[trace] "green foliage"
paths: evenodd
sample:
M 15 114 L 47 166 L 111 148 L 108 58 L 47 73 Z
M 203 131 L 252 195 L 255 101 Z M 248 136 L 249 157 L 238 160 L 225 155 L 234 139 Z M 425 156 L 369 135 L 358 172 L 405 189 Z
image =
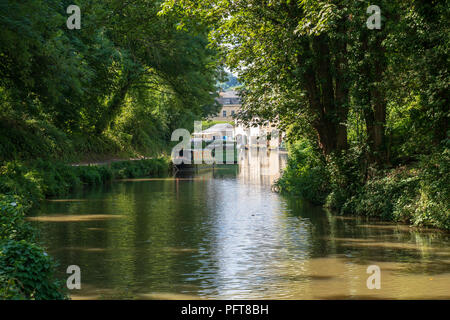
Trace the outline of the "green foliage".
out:
M 79 175 L 70 167 L 63 163 L 59 162 L 53 162 L 42 160 L 38 160 L 32 164 L 32 168 L 37 172 L 38 172 L 41 178 L 41 187 L 45 196 L 54 196 L 66 194 L 81 184 L 81 180 Z
M 46 254 L 42 248 L 25 240 L 16 241 L 10 240 L 0 242 L 0 276 L 1 280 L 0 289 L 0 298 L 5 299 L 17 299 L 56 300 L 65 299 L 65 294 L 61 291 L 62 286 L 60 282 L 54 278 L 54 261 Z
M 239 73 L 239 80 L 244 83 L 243 108 L 237 118 L 248 123 L 274 120 L 287 132 L 289 141 L 301 141 L 291 152 L 288 166 L 278 184 L 281 190 L 293 193 L 317 203 L 322 203 L 341 212 L 380 217 L 386 219 L 407 221 L 417 224 L 448 228 L 448 165 L 444 164 L 449 136 L 448 86 L 450 82 L 448 63 L 450 6 L 444 1 L 435 1 L 431 4 L 420 1 L 380 1 L 376 4 L 381 8 L 381 29 L 371 30 L 366 27 L 370 1 L 323 1 L 319 0 L 262 2 L 253 0 L 245 0 L 234 3 L 217 0 L 196 1 L 192 0 L 165 0 L 164 12 L 178 15 L 182 26 L 187 29 L 192 28 L 191 20 L 200 16 L 204 24 L 211 25 L 210 37 L 213 45 L 219 49 L 230 68 Z M 319 162 L 314 152 L 304 145 L 305 138 L 322 152 L 324 160 Z
M 0 193 L 12 195 L 16 195 L 28 206 L 38 202 L 44 198 L 44 191 L 42 188 L 42 179 L 38 172 L 27 167 L 23 163 L 17 162 L 8 162 L 0 168 Z
M 429 156 L 423 156 L 420 162 L 413 166 L 401 167 L 394 169 L 379 171 L 364 184 L 359 186 L 357 190 L 342 197 L 341 201 L 334 207 L 343 213 L 363 215 L 390 220 L 406 222 L 421 226 L 428 226 L 446 229 L 450 229 L 450 195 L 449 152 L 447 148 L 444 152 L 436 152 Z
M 317 150 L 315 150 L 307 140 L 302 140 L 289 147 L 290 150 L 288 163 L 282 177 L 276 182 L 281 192 L 287 192 L 298 196 L 317 204 L 323 204 L 330 191 L 329 175 L 323 158 Z
M 446 148 L 442 153 L 436 152 L 429 156 L 423 156 L 420 162 L 421 171 L 420 178 L 420 185 L 418 201 L 415 205 L 416 209 L 412 213 L 414 223 L 420 225 L 422 224 L 434 226 L 450 230 L 450 149 Z
M 24 220 L 25 216 L 25 211 L 26 207 L 23 206 L 20 201 L 20 198 L 16 196 L 4 195 L 0 195 L 0 241 L 9 240 L 17 240 L 15 241 L 30 239 L 28 240 L 32 240 L 34 236 L 34 232 L 30 225 Z
M 362 188 L 366 181 L 370 169 L 364 159 L 365 154 L 363 149 L 357 147 L 353 147 L 348 150 L 343 151 L 339 154 L 334 154 L 327 158 L 327 166 L 330 176 L 330 182 L 331 192 L 327 197 L 325 205 L 330 208 L 338 210 L 343 207 L 347 199 L 358 192 Z
M 22 205 L 18 196 L 0 195 L 0 299 L 65 299 L 65 295 L 62 290 L 62 285 L 54 276 L 55 262 L 46 254 L 42 248 L 34 244 L 35 236 L 35 231 L 25 219 L 25 211 L 28 207 Z
M 154 159 L 136 161 L 132 161 L 116 162 L 111 164 L 111 168 L 115 177 L 120 178 L 133 178 L 147 176 L 158 176 L 168 172 L 168 165 L 165 159 L 162 158 L 153 160 Z
M 166 158 L 157 158 L 137 161 L 130 161 L 114 162 L 110 165 L 72 166 L 59 162 L 55 162 L 43 160 L 38 160 L 28 164 L 17 162 L 9 162 L 0 167 L 0 194 L 5 194 L 17 197 L 27 208 L 38 205 L 40 200 L 46 197 L 58 196 L 65 195 L 77 188 L 86 185 L 99 185 L 117 178 L 130 178 L 146 176 L 157 176 L 167 173 L 169 169 L 169 165 Z
M 400 217 L 405 208 L 405 200 L 413 201 L 417 193 L 418 179 L 414 171 L 404 168 L 391 172 L 378 172 L 379 176 L 372 178 L 353 196 L 347 199 L 341 208 L 341 212 L 346 213 L 354 213 L 360 215 L 379 217 L 386 220 L 396 220 L 409 221 L 409 217 L 406 216 Z
M 157 1 L 136 1 L 131 3 L 115 0 L 96 2 L 88 0 L 79 0 L 75 2 L 83 9 L 82 28 L 73 32 L 66 27 L 66 9 L 70 2 L 57 0 L 39 1 L 26 0 L 22 1 L 5 0 L 0 3 L 2 32 L 0 36 L 0 161 L 37 159 L 42 158 L 54 160 L 73 161 L 111 156 L 157 156 L 167 151 L 172 131 L 216 112 L 218 107 L 214 100 L 216 79 L 220 72 L 216 59 L 216 51 L 208 47 L 207 29 L 203 27 L 191 32 L 177 28 L 176 17 L 158 15 L 161 3 Z
M 442 152 L 436 151 L 428 156 L 422 156 L 420 162 L 407 166 L 381 170 L 364 165 L 364 151 L 352 148 L 344 154 L 335 155 L 325 162 L 304 139 L 290 147 L 288 164 L 282 176 L 277 183 L 280 191 L 295 195 L 316 204 L 324 204 L 342 214 L 362 215 L 381 219 L 409 223 L 419 226 L 427 226 L 450 230 L 450 153 L 448 147 Z
M 71 142 L 67 135 L 48 122 L 40 120 L 28 120 L 24 121 L 20 119 L 16 119 L 13 114 L 0 115 L 0 161 L 15 159 L 24 159 L 37 158 L 41 157 L 65 160 L 74 157 L 74 150 Z

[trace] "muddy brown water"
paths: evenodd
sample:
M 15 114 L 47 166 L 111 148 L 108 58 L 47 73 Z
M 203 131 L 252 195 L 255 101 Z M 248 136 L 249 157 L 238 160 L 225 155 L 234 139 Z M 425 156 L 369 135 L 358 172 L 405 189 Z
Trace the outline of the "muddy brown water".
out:
M 338 216 L 300 200 L 272 192 L 271 186 L 286 162 L 286 154 L 273 151 L 268 154 L 257 150 L 251 150 L 241 154 L 241 164 L 194 172 L 180 173 L 175 177 L 148 179 L 129 179 L 74 194 L 64 199 L 55 199 L 45 202 L 40 211 L 30 219 L 39 229 L 41 242 L 59 263 L 58 272 L 61 277 L 67 278 L 66 270 L 68 265 L 78 265 L 81 270 L 81 290 L 70 290 L 72 299 L 343 299 L 450 299 L 450 238 L 448 233 L 358 218 Z M 368 289 L 366 283 L 369 276 L 366 271 L 369 265 L 378 265 L 381 271 L 381 289 Z

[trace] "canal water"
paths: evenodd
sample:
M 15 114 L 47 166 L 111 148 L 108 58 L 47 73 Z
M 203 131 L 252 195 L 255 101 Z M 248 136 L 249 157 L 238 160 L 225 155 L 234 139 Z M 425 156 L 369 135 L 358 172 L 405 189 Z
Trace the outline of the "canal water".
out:
M 66 269 L 70 264 L 81 268 L 81 290 L 70 290 L 72 299 L 336 299 L 368 298 L 379 299 L 450 299 L 450 234 L 432 230 L 418 230 L 407 226 L 336 215 L 295 198 L 283 196 L 273 192 L 270 187 L 286 163 L 286 153 L 251 150 L 240 154 L 240 165 L 230 165 L 193 172 L 179 173 L 174 177 L 117 181 L 109 185 L 84 191 L 63 199 L 54 199 L 46 202 L 39 213 L 30 219 L 39 229 L 41 241 L 50 253 L 59 263 L 58 274 L 67 279 Z M 367 267 L 377 265 L 381 271 L 381 289 L 367 289 Z

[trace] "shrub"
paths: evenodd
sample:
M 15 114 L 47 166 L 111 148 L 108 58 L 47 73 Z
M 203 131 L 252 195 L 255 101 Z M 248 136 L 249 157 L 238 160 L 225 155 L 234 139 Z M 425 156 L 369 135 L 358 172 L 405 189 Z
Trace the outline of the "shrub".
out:
M 44 198 L 44 193 L 42 187 L 42 179 L 38 172 L 27 167 L 21 163 L 17 162 L 8 162 L 0 168 L 0 193 L 19 196 L 18 197 L 23 201 L 25 205 L 30 206 L 35 203 L 37 203 Z
M 54 278 L 54 261 L 46 254 L 42 248 L 25 240 L 16 241 L 12 240 L 8 240 L 0 242 L 0 278 L 2 278 L 0 286 L 0 294 L 5 295 L 0 298 L 9 299 L 16 298 L 43 300 L 48 300 L 65 299 L 66 297 L 62 290 L 62 284 Z
M 126 178 L 133 178 L 145 176 L 151 176 L 163 174 L 168 172 L 168 163 L 166 159 L 162 158 L 156 159 L 148 159 L 136 161 L 131 161 L 115 162 L 111 164 L 112 174 L 117 178 L 123 179 Z
M 388 220 L 407 222 L 420 226 L 430 226 L 450 230 L 450 152 L 448 146 L 442 151 L 436 151 L 430 155 L 421 157 L 420 162 L 406 166 L 382 170 L 366 167 L 365 152 L 354 147 L 340 154 L 330 156 L 325 163 L 313 148 L 306 142 L 302 141 L 291 147 L 288 164 L 282 176 L 277 183 L 280 190 L 300 197 L 316 204 L 323 204 L 343 214 L 363 215 Z
M 98 185 L 102 183 L 102 179 L 99 171 L 96 166 L 77 166 L 79 167 L 74 167 L 76 173 L 82 183 L 86 185 Z
M 9 195 L 0 195 L 0 299 L 63 299 L 65 296 L 61 289 L 61 285 L 54 277 L 54 261 L 46 254 L 42 248 L 32 243 L 35 239 L 34 229 L 25 220 L 25 216 L 24 207 L 19 203 L 19 198 Z
M 320 156 L 306 140 L 293 145 L 290 149 L 290 153 L 288 163 L 282 177 L 276 183 L 281 192 L 285 192 L 293 194 L 303 198 L 316 204 L 323 204 L 330 191 L 329 176 L 328 172 L 323 160 Z
M 80 179 L 73 168 L 61 162 L 54 162 L 42 160 L 38 160 L 32 163 L 32 167 L 39 173 L 41 177 L 42 187 L 43 192 L 45 196 L 54 196 L 63 195 L 68 193 L 81 184 Z
M 429 156 L 423 156 L 420 162 L 421 172 L 420 186 L 417 204 L 413 214 L 414 223 L 418 225 L 422 224 L 434 226 L 446 229 L 450 229 L 450 149 L 446 148 L 442 153 L 436 152 Z
M 158 175 L 168 171 L 168 161 L 162 157 L 158 159 L 149 159 L 137 161 L 125 161 L 112 163 L 111 166 L 105 165 L 79 166 L 70 166 L 61 162 L 57 162 L 39 159 L 29 164 L 25 164 L 20 162 L 8 162 L 0 167 L 0 193 L 18 196 L 25 206 L 30 207 L 39 203 L 44 197 L 55 196 L 59 196 L 67 194 L 80 185 L 99 185 L 115 178 L 132 178 L 145 176 Z
M 345 204 L 347 200 L 356 194 L 361 189 L 365 182 L 367 169 L 365 165 L 364 156 L 364 150 L 357 147 L 353 147 L 348 150 L 344 151 L 339 154 L 332 155 L 327 160 L 327 168 L 329 172 L 331 193 L 328 196 L 326 200 L 326 206 L 331 209 L 340 210 Z
M 52 125 L 47 121 L 31 120 L 25 120 L 18 118 L 16 114 L 12 113 L 10 114 L 0 114 L 0 161 L 17 159 L 21 160 L 33 158 L 33 159 L 40 158 L 66 160 L 71 158 L 75 155 L 72 143 L 64 132 Z
M 379 217 L 385 220 L 408 222 L 420 226 L 429 226 L 446 229 L 450 229 L 450 165 L 449 150 L 442 152 L 436 152 L 431 155 L 422 157 L 421 161 L 413 166 L 403 167 L 380 171 L 362 186 L 351 196 L 343 196 L 340 200 L 342 204 L 338 209 L 344 213 Z
M 399 211 L 399 206 L 404 207 L 416 197 L 419 177 L 414 169 L 399 168 L 395 170 L 385 171 L 380 171 L 377 176 L 371 179 L 354 195 L 346 200 L 341 208 L 341 212 L 377 217 L 387 220 L 396 220 L 409 221 L 410 217 Z
M 13 240 L 34 239 L 34 233 L 32 227 L 23 219 L 25 218 L 24 207 L 22 206 L 18 197 L 7 195 L 0 195 L 0 241 L 5 240 Z

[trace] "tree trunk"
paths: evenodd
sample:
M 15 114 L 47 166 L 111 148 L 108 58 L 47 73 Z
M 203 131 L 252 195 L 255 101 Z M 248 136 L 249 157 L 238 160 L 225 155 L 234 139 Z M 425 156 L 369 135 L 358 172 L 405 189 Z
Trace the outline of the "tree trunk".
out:
M 128 91 L 131 85 L 131 77 L 127 74 L 122 80 L 119 90 L 116 92 L 108 105 L 106 111 L 99 120 L 96 125 L 96 130 L 97 134 L 102 133 L 111 123 L 115 118 L 119 112 Z
M 335 102 L 337 110 L 338 121 L 337 144 L 338 151 L 348 149 L 347 125 L 349 105 L 349 98 L 348 59 L 347 42 L 343 40 L 336 42 L 337 53 L 334 67 L 336 76 L 335 83 Z M 344 24 L 340 24 L 338 31 L 342 33 L 346 32 Z
M 361 71 L 366 77 L 369 86 L 363 90 L 367 95 L 367 104 L 364 109 L 363 113 L 366 125 L 368 140 L 367 142 L 370 150 L 369 158 L 369 162 L 381 165 L 388 162 L 386 148 L 385 128 L 386 122 L 386 102 L 383 90 L 380 86 L 383 80 L 383 76 L 386 66 L 385 50 L 381 45 L 383 37 L 377 37 L 373 44 L 369 45 L 367 33 L 363 39 L 363 53 L 369 51 L 373 54 L 365 62 Z
M 349 92 L 347 83 L 344 75 L 347 62 L 345 58 L 346 50 L 346 44 L 344 43 L 334 47 L 337 51 L 337 58 L 332 63 L 330 46 L 332 41 L 326 36 L 312 37 L 312 43 L 304 46 L 305 50 L 311 51 L 310 59 L 314 59 L 314 63 L 308 65 L 307 69 L 303 76 L 310 108 L 314 117 L 312 125 L 317 134 L 319 147 L 320 147 L 325 156 L 344 150 L 348 148 L 346 123 L 348 114 L 348 100 Z M 297 62 L 305 68 L 304 60 Z

